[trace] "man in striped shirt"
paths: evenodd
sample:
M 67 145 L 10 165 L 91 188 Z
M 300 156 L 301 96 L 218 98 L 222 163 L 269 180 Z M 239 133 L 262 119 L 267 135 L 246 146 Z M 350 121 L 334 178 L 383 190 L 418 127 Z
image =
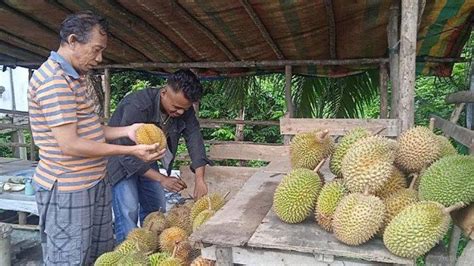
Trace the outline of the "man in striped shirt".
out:
M 102 53 L 107 43 L 107 24 L 105 20 L 89 11 L 69 15 L 62 23 L 60 33 L 60 46 L 57 52 L 52 51 L 49 57 L 31 77 L 28 93 L 30 120 L 34 140 L 39 149 L 40 159 L 33 178 L 37 189 L 36 198 L 39 212 L 43 251 L 43 260 L 46 265 L 90 265 L 100 254 L 113 249 L 113 239 L 110 184 L 104 180 L 106 161 L 105 157 L 115 155 L 132 155 L 145 161 L 155 161 L 163 157 L 165 150 L 158 151 L 158 145 L 143 145 L 125 146 L 109 144 L 105 141 L 126 137 L 135 140 L 135 130 L 141 124 L 135 124 L 125 127 L 112 127 L 102 126 L 98 117 L 94 112 L 94 105 L 85 95 L 86 88 L 84 74 L 102 61 Z

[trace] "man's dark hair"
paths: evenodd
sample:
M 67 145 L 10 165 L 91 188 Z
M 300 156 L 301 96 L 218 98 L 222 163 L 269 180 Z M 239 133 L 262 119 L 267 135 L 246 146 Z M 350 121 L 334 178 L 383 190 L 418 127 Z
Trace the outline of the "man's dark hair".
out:
M 179 70 L 168 76 L 167 85 L 171 87 L 176 93 L 182 91 L 185 97 L 192 102 L 197 102 L 201 97 L 203 92 L 203 88 L 200 82 L 197 77 L 192 71 L 187 69 L 183 70 Z
M 60 40 L 61 44 L 69 42 L 67 40 L 69 35 L 73 34 L 76 36 L 78 43 L 87 43 L 89 40 L 91 31 L 94 26 L 98 25 L 102 34 L 108 34 L 108 24 L 106 19 L 92 12 L 87 10 L 88 11 L 83 11 L 72 14 L 66 17 L 66 19 L 62 22 L 60 32 Z

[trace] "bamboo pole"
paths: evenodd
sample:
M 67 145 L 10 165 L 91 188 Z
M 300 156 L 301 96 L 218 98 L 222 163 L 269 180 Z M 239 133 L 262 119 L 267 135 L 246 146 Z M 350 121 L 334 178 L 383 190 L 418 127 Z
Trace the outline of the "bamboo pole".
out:
M 418 5 L 417 1 L 407 0 L 402 0 L 400 36 L 400 52 L 399 63 L 400 99 L 398 107 L 399 116 L 401 123 L 401 130 L 403 131 L 408 129 L 414 125 L 414 100 L 416 53 L 417 20 L 418 12 Z
M 393 0 L 390 9 L 389 18 L 389 22 L 387 30 L 388 42 L 390 76 L 392 93 L 391 99 L 391 103 L 390 118 L 398 118 L 398 105 L 400 92 L 399 77 L 399 47 L 398 43 L 399 39 L 399 20 L 400 4 L 399 0 Z
M 388 116 L 388 80 L 389 78 L 386 64 L 380 64 L 379 74 L 379 78 L 380 98 L 380 118 L 384 119 L 389 117 Z

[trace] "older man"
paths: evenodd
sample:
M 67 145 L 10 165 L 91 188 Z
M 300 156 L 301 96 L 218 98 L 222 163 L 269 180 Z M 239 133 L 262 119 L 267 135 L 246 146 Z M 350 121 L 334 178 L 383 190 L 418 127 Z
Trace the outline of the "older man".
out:
M 50 56 L 32 76 L 28 92 L 30 120 L 34 140 L 39 148 L 40 159 L 34 175 L 34 182 L 37 188 L 36 199 L 39 212 L 43 251 L 43 259 L 46 265 L 91 265 L 97 256 L 113 248 L 113 241 L 111 203 L 111 189 L 109 184 L 104 181 L 106 162 L 105 156 L 120 155 L 131 155 L 146 161 L 156 161 L 164 155 L 165 150 L 158 151 L 158 145 L 142 145 L 126 146 L 107 144 L 106 141 L 126 137 L 135 140 L 135 131 L 139 124 L 113 128 L 101 125 L 99 119 L 93 111 L 93 103 L 85 97 L 85 82 L 83 74 L 102 61 L 102 53 L 107 44 L 107 22 L 91 12 L 87 11 L 70 15 L 63 21 L 60 31 L 60 46 L 57 52 L 52 51 Z

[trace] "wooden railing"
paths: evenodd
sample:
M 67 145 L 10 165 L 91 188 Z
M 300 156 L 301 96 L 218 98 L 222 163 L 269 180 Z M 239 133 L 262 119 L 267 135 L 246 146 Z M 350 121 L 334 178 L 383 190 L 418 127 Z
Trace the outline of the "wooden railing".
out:
M 3 134 L 8 133 L 12 135 L 12 141 L 8 143 L 0 143 L 0 147 L 8 147 L 13 148 L 13 152 L 14 156 L 23 159 L 28 159 L 26 149 L 29 149 L 30 153 L 29 160 L 36 160 L 36 148 L 33 141 L 32 136 L 30 139 L 29 143 L 26 143 L 24 131 L 28 131 L 31 136 L 31 130 L 28 122 L 25 124 L 15 124 L 15 117 L 21 117 L 28 121 L 28 112 L 20 111 L 16 111 L 4 109 L 0 109 L 0 113 L 12 115 L 12 123 L 0 123 L 0 130 Z

